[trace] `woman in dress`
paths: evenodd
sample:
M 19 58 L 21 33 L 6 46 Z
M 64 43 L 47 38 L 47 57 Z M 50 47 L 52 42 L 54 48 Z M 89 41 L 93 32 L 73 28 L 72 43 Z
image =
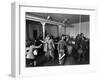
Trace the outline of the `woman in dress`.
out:
M 44 48 L 45 56 L 46 56 L 49 61 L 51 56 L 52 60 L 54 60 L 54 52 L 55 46 L 53 41 L 50 35 L 47 35 L 44 41 L 40 41 L 43 43 L 44 43 Z

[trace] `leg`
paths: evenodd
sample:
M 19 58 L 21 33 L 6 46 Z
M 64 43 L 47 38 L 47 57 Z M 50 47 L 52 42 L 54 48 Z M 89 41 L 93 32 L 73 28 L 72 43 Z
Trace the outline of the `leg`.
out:
M 48 62 L 50 58 L 49 53 L 50 52 L 46 52 L 45 55 L 47 59 Z
M 50 51 L 50 56 L 52 57 L 52 61 L 54 61 L 54 55 L 53 51 Z
M 60 65 L 63 64 L 64 60 L 65 59 L 61 58 L 61 53 L 59 53 L 59 63 Z

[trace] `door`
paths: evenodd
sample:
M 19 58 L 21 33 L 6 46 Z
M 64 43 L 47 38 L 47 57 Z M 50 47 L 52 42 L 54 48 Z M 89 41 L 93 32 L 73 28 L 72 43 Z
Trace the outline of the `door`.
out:
M 37 37 L 37 30 L 33 30 L 33 39 L 35 39 L 36 41 Z

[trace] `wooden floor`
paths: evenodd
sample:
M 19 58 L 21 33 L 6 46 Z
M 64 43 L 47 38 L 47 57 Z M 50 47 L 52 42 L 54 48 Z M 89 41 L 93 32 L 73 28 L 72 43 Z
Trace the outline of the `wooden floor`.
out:
M 86 61 L 80 61 L 73 59 L 75 58 L 71 56 L 67 56 L 63 65 L 78 65 L 85 64 L 89 64 L 89 62 L 85 60 Z M 51 61 L 51 60 L 44 63 L 42 66 L 59 66 L 58 60 L 56 59 L 53 61 Z M 61 65 L 60 64 L 60 66 L 61 66 Z

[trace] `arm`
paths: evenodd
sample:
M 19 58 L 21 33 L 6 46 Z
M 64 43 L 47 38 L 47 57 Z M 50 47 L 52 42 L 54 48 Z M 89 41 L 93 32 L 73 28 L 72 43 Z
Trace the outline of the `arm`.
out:
M 26 47 L 26 51 L 29 50 L 29 47 Z
M 46 43 L 46 41 L 40 40 L 42 43 Z
M 34 46 L 33 44 L 33 48 L 39 48 L 43 45 L 41 44 L 38 46 Z
M 52 45 L 55 50 L 55 46 L 53 41 L 52 40 Z
M 26 47 L 26 53 L 25 55 L 26 57 L 29 51 L 30 47 Z
M 59 54 L 60 47 L 59 49 L 60 45 L 58 41 L 57 49 Z

